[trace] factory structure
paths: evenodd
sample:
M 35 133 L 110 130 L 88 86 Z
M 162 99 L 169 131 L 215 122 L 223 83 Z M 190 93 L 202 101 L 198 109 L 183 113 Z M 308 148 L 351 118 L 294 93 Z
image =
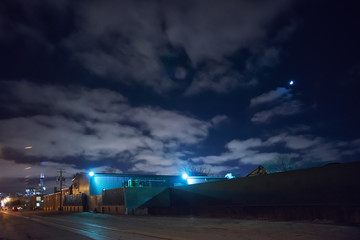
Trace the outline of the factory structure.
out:
M 49 194 L 44 196 L 44 211 L 54 211 L 58 210 L 79 212 L 86 211 L 104 212 L 111 213 L 127 214 L 135 211 L 138 206 L 132 206 L 134 202 L 129 199 L 126 201 L 133 189 L 137 189 L 141 191 L 155 191 L 168 188 L 224 180 L 229 179 L 225 177 L 197 176 L 188 176 L 186 173 L 181 176 L 161 175 L 118 174 L 110 173 L 97 173 L 91 172 L 89 173 L 78 173 L 73 177 L 71 186 L 67 188 L 63 188 L 60 192 Z
M 61 193 L 48 194 L 44 196 L 44 211 L 58 211 L 62 205 L 62 210 L 72 212 L 90 211 L 102 213 L 119 214 L 138 214 L 217 217 L 252 218 L 290 220 L 310 220 L 321 219 L 342 222 L 360 224 L 360 162 L 350 162 L 352 163 L 330 164 L 318 167 L 267 174 L 265 169 L 260 166 L 247 176 L 234 178 L 229 174 L 227 178 L 220 178 L 204 176 L 170 176 L 92 173 L 88 174 L 80 173 L 75 176 L 70 187 L 62 189 Z

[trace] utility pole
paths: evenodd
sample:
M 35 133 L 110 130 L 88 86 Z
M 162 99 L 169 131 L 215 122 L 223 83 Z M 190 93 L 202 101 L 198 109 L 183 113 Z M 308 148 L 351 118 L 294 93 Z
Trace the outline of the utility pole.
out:
M 58 177 L 57 181 L 61 182 L 60 183 L 60 209 L 58 210 L 62 211 L 62 184 L 65 179 L 64 180 L 63 173 L 63 169 L 59 168 L 61 169 L 58 171 L 60 176 Z

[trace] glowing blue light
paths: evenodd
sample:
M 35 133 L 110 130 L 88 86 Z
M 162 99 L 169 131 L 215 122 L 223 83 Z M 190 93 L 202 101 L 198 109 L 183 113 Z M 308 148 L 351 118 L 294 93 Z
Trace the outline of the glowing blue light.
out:
M 225 176 L 225 178 L 230 179 L 232 179 L 236 177 L 231 174 L 233 173 L 227 173 Z
M 187 173 L 183 173 L 182 176 L 182 177 L 185 181 L 188 177 L 188 174 Z
M 92 171 L 90 172 L 89 173 L 90 178 L 91 177 L 94 176 L 94 172 Z
M 196 179 L 194 179 L 188 178 L 187 181 L 188 186 L 189 185 L 197 183 Z
M 293 85 L 294 83 L 294 81 L 292 79 L 289 83 L 289 85 Z

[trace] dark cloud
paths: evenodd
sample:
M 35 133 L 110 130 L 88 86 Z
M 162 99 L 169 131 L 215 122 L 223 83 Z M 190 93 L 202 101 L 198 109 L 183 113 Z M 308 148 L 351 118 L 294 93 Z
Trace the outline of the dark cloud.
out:
M 220 6 L 217 1 L 200 1 L 179 1 L 171 2 L 145 1 L 103 1 L 99 2 L 93 1 L 80 2 L 74 10 L 76 19 L 76 31 L 67 39 L 65 44 L 85 67 L 97 75 L 114 79 L 125 84 L 136 83 L 151 87 L 159 92 L 167 91 L 179 87 L 178 83 L 170 76 L 166 74 L 167 70 L 161 58 L 174 54 L 173 49 L 183 49 L 191 62 L 191 68 L 196 71 L 193 81 L 186 93 L 193 94 L 208 90 L 215 91 L 221 93 L 227 92 L 239 86 L 245 86 L 254 84 L 253 77 L 248 75 L 261 67 L 273 65 L 278 57 L 278 51 L 275 46 L 268 46 L 267 35 L 270 29 L 269 24 L 283 11 L 289 7 L 289 1 L 280 0 L 274 1 L 270 4 L 263 1 L 253 3 L 246 1 L 223 1 Z M 244 60 L 245 71 L 239 71 L 231 61 L 226 60 L 227 56 L 231 56 L 244 49 L 250 52 L 249 58 Z M 182 79 L 185 75 L 184 71 L 179 72 L 183 67 L 180 62 L 175 68 L 177 78 Z M 199 68 L 203 63 L 213 62 L 208 67 Z
M 71 1 L 65 0 L 50 0 L 45 2 L 40 0 L 28 1 L 19 0 L 13 1 L 9 0 L 5 0 L 0 3 L 0 34 L 1 32 L 0 42 L 10 43 L 14 41 L 20 42 L 23 41 L 28 48 L 41 46 L 46 51 L 54 51 L 56 44 L 60 42 L 62 38 L 66 37 L 70 31 L 69 29 L 71 25 L 71 10 L 70 12 Z M 58 31 L 48 31 L 51 29 L 55 29 Z
M 253 79 L 246 79 L 246 77 L 239 72 L 231 69 L 232 63 L 225 61 L 221 63 L 212 61 L 205 64 L 198 69 L 198 71 L 192 82 L 185 92 L 185 95 L 194 95 L 206 91 L 213 91 L 217 93 L 222 94 L 229 92 L 240 86 L 245 87 L 256 85 L 257 81 Z
M 286 102 L 269 110 L 266 110 L 255 113 L 253 117 L 251 119 L 252 122 L 259 123 L 265 123 L 271 120 L 276 117 L 281 116 L 288 116 L 292 115 L 297 114 L 301 111 L 301 103 L 298 101 L 292 101 L 290 102 Z
M 212 91 L 223 94 L 240 87 L 257 85 L 256 78 L 264 68 L 274 66 L 279 60 L 279 38 L 269 33 L 273 30 L 271 25 L 285 10 L 289 9 L 292 1 L 278 0 L 268 3 L 262 0 L 257 2 L 226 0 L 219 4 L 217 0 L 175 1 L 168 2 L 128 0 L 119 2 L 114 0 L 108 0 L 99 2 L 90 0 L 77 2 L 67 0 L 42 2 L 43 1 L 5 1 L 0 30 L 5 33 L 1 35 L 0 40 L 8 43 L 18 39 L 25 50 L 30 52 L 24 58 L 32 58 L 32 48 L 48 52 L 49 56 L 57 56 L 67 50 L 71 64 L 75 60 L 85 68 L 97 76 L 127 85 L 139 85 L 149 87 L 158 92 L 166 92 L 176 89 L 183 89 L 186 95 L 192 95 L 207 91 Z M 182 59 L 171 65 L 166 61 L 169 58 Z M 238 55 L 244 51 L 248 53 L 239 60 Z M 186 82 L 177 81 L 188 77 Z M 26 43 L 21 41 L 27 39 Z

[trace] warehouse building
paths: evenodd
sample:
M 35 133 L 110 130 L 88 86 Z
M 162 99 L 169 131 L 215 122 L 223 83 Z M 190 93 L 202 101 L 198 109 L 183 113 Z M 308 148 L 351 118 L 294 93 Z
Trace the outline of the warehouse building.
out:
M 206 216 L 245 218 L 258 218 L 288 220 L 314 220 L 318 219 L 355 224 L 360 224 L 360 161 L 350 163 L 334 164 L 318 167 L 270 174 L 266 174 L 262 167 L 257 168 L 248 177 L 238 178 L 226 178 L 194 177 L 182 178 L 178 176 L 161 176 L 114 174 L 95 174 L 91 176 L 84 174 L 78 174 L 73 180 L 71 193 L 63 197 L 65 211 L 93 211 L 116 214 L 138 214 Z M 201 184 L 189 184 L 195 182 Z
M 75 175 L 72 181 L 72 185 L 68 188 L 62 190 L 63 194 L 62 200 L 59 193 L 50 194 L 45 197 L 44 209 L 50 211 L 59 210 L 61 205 L 64 211 L 87 211 L 112 212 L 122 214 L 126 213 L 126 200 L 125 202 L 126 189 L 140 188 L 143 189 L 153 189 L 166 188 L 178 186 L 183 186 L 206 182 L 217 181 L 227 179 L 220 177 L 198 176 L 188 176 L 185 174 L 181 176 L 161 175 L 121 174 L 105 173 L 79 173 Z

